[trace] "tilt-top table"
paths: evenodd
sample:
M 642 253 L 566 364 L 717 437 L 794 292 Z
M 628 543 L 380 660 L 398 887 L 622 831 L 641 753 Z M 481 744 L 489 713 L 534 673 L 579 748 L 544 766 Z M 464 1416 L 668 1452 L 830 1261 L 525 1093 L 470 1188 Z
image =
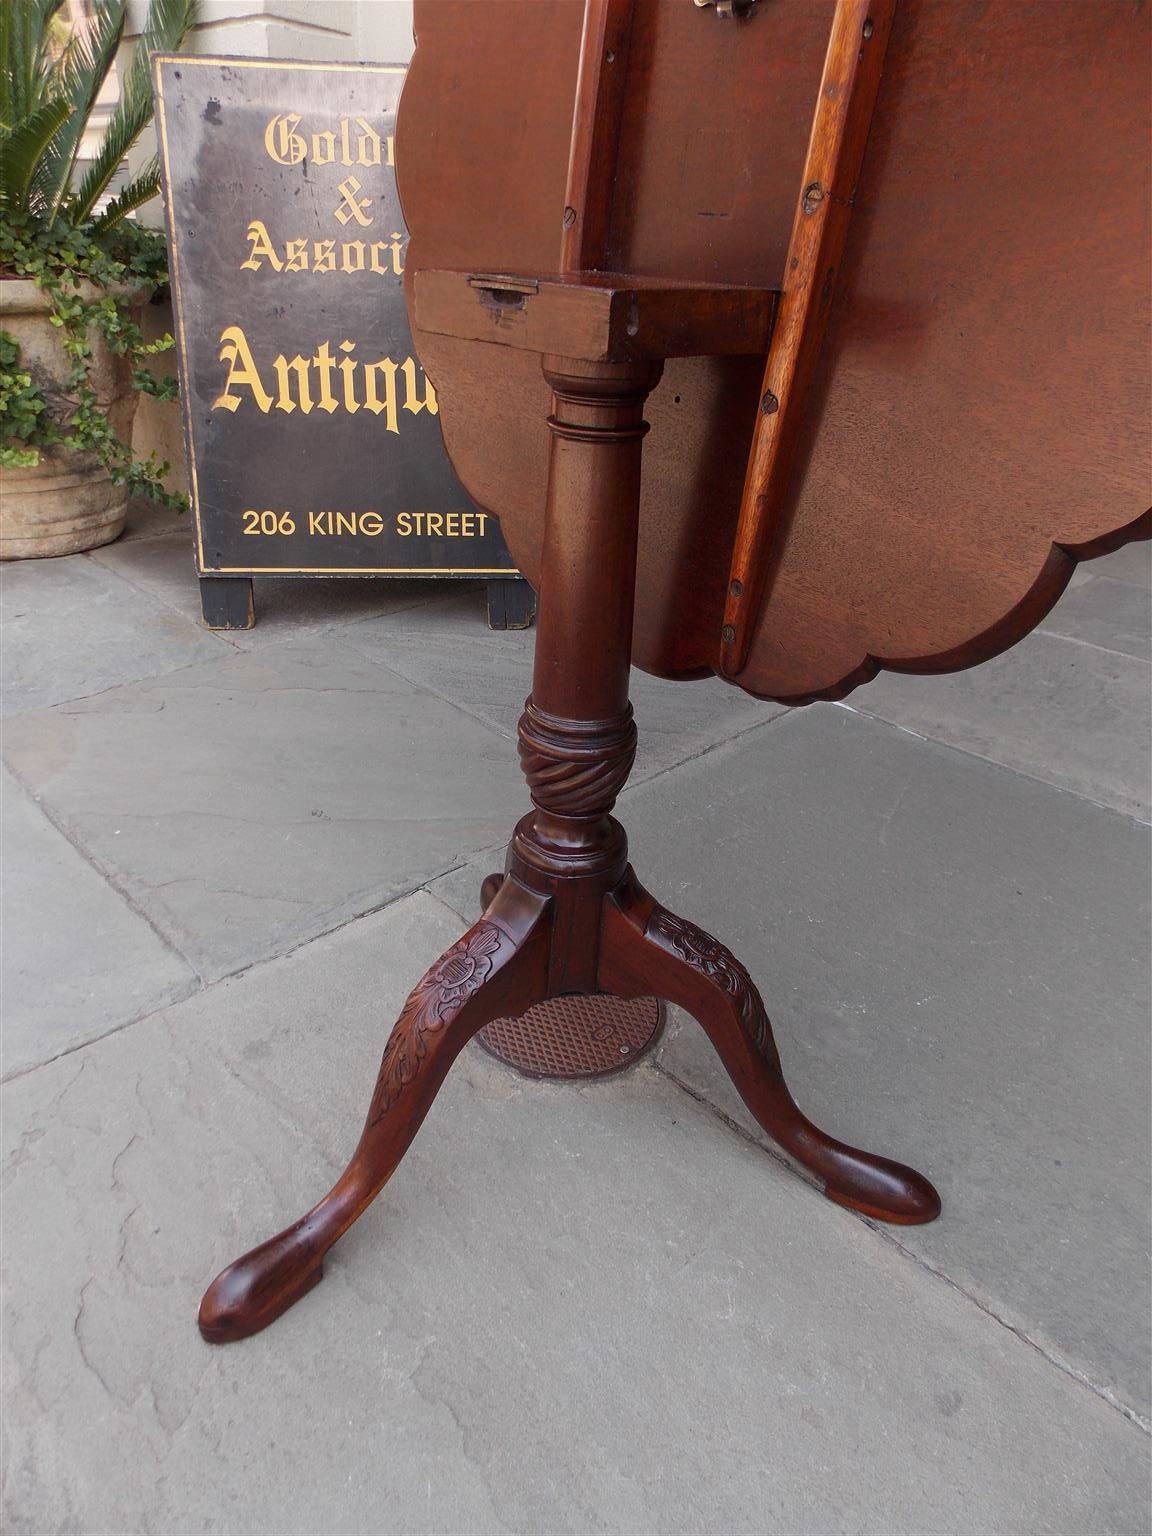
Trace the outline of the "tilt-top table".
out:
M 395 1171 L 462 1046 L 489 1025 L 534 1011 L 525 1029 L 575 1030 L 577 1018 L 549 1001 L 592 996 L 670 1000 L 699 1020 L 756 1120 L 839 1202 L 885 1222 L 930 1222 L 941 1202 L 919 1172 L 836 1141 L 809 1121 L 790 1097 L 761 997 L 744 966 L 718 941 L 647 894 L 628 865 L 625 829 L 609 814 L 632 766 L 637 734 L 628 697 L 630 665 L 684 680 L 716 673 L 753 694 L 794 703 L 842 696 L 883 669 L 932 673 L 975 665 L 1026 635 L 1059 596 L 1077 562 L 1149 533 L 1144 437 L 1147 390 L 1147 10 L 1107 0 L 642 0 L 416 0 L 416 50 L 399 112 L 397 161 L 411 245 L 407 278 L 416 345 L 439 394 L 445 440 L 459 476 L 480 506 L 498 516 L 516 560 L 541 595 L 532 691 L 519 726 L 520 755 L 533 807 L 513 831 L 504 873 L 485 882 L 483 916 L 416 984 L 389 1038 L 360 1142 L 335 1188 L 306 1216 L 223 1271 L 203 1297 L 199 1326 L 209 1341 L 236 1340 L 265 1327 L 321 1279 L 323 1256 Z

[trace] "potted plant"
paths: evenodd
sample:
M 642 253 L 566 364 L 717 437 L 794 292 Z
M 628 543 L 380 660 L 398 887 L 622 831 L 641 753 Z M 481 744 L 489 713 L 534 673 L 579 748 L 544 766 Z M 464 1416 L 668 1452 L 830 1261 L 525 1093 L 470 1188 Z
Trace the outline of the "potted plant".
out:
M 62 15 L 65 0 L 0 0 L 0 559 L 69 554 L 109 542 L 122 532 L 129 496 L 141 491 L 167 506 L 183 507 L 186 499 L 165 489 L 162 478 L 171 466 L 133 456 L 129 441 L 138 391 L 173 399 L 176 381 L 152 376 L 146 357 L 173 346 L 170 335 L 146 346 L 137 322 L 141 307 L 168 280 L 164 236 L 127 217 L 160 190 L 159 164 L 155 157 L 113 194 L 112 180 L 154 113 L 148 54 L 178 47 L 192 21 L 196 0 L 150 0 L 147 19 L 122 78 L 120 94 L 98 147 L 86 164 L 80 163 L 83 136 L 122 42 L 126 0 L 95 0 L 91 15 L 71 26 Z

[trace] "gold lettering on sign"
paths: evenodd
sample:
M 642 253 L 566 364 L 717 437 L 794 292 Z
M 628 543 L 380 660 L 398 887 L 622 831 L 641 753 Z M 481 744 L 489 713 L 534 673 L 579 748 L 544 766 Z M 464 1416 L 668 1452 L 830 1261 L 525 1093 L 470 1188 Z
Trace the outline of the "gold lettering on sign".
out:
M 343 398 L 344 408 L 350 415 L 355 413 L 361 408 L 355 394 L 355 376 L 356 363 L 350 356 L 346 356 L 337 364 L 343 380 Z M 345 340 L 338 345 L 341 351 L 349 355 L 354 350 L 355 343 Z
M 359 534 L 371 537 L 379 536 L 384 531 L 384 523 L 381 515 L 375 512 L 351 513 L 323 511 L 308 513 L 307 531 L 310 536 L 321 537 L 331 537 L 347 534 Z
M 270 120 L 265 131 L 264 140 L 266 151 L 273 160 L 282 165 L 295 165 L 305 158 L 307 151 L 306 143 L 295 131 L 301 121 L 299 114 L 290 113 L 277 116 Z
M 357 195 L 362 189 L 362 185 L 356 176 L 346 178 L 336 189 L 341 195 L 341 202 L 335 211 L 335 218 L 345 227 L 353 219 L 362 227 L 368 227 L 373 220 L 365 214 L 373 199 L 366 197 L 362 198 Z
M 404 271 L 403 256 L 403 236 L 398 232 L 393 232 L 388 243 L 381 241 L 373 243 L 371 247 L 371 271 L 383 275 L 387 273 L 384 252 L 390 252 L 391 260 L 391 271 L 396 275 L 402 275 Z
M 309 537 L 332 538 L 346 535 L 376 537 L 383 533 L 386 525 L 382 515 L 374 511 L 356 512 L 310 511 L 305 514 L 286 511 L 247 509 L 242 512 L 243 532 L 247 536 L 290 537 L 299 529 Z M 486 532 L 487 514 L 474 512 L 420 513 L 403 512 L 396 515 L 396 530 L 401 537 L 418 536 L 460 538 L 483 538 Z M 301 521 L 306 516 L 306 524 Z
M 344 167 L 394 167 L 394 138 L 390 135 L 382 137 L 365 118 L 340 119 L 336 129 L 326 128 L 312 132 L 306 137 L 298 131 L 303 120 L 297 113 L 284 113 L 270 119 L 264 132 L 264 146 L 270 158 L 279 165 L 294 166 L 309 158 L 317 165 L 339 164 Z
M 331 239 L 288 238 L 284 241 L 282 253 L 262 220 L 253 219 L 245 230 L 250 252 L 240 264 L 240 270 L 259 271 L 266 265 L 276 272 L 357 273 L 368 271 L 376 275 L 390 277 L 403 275 L 404 270 L 405 235 L 398 231 L 392 231 L 387 239 L 368 243 L 359 239 L 337 242 Z
M 264 387 L 243 331 L 239 326 L 229 326 L 221 333 L 219 359 L 229 365 L 228 377 L 223 391 L 213 402 L 212 408 L 235 412 L 241 402 L 241 396 L 232 394 L 233 387 L 247 386 L 260 410 L 266 414 L 271 408 L 273 400 Z
M 432 386 L 425 376 L 425 398 L 421 401 L 419 394 L 415 360 L 410 356 L 403 361 L 401 368 L 405 381 L 405 399 L 404 408 L 416 416 L 427 407 L 430 415 L 438 415 L 438 406 Z
M 403 512 L 396 515 L 397 533 L 402 537 L 416 536 L 421 537 L 484 537 L 488 514 L 475 512 L 453 513 L 419 513 Z
M 313 133 L 312 140 L 312 151 L 315 164 L 320 165 L 336 163 L 336 134 L 330 130 Z
M 259 270 L 262 262 L 266 260 L 277 271 L 281 271 L 284 264 L 277 254 L 265 225 L 261 220 L 252 220 L 249 225 L 246 234 L 251 248 L 246 260 L 241 263 L 241 270 Z
M 303 414 L 310 414 L 313 408 L 308 379 L 309 361 L 298 355 L 288 362 L 281 354 L 274 359 L 273 365 L 279 386 L 276 408 L 286 413 L 292 413 L 299 407 Z M 292 398 L 290 370 L 295 372 L 299 397 L 298 401 Z
M 219 357 L 229 368 L 223 391 L 212 401 L 212 408 L 235 412 L 243 402 L 245 388 L 261 413 L 267 414 L 274 408 L 290 416 L 297 411 L 308 416 L 316 408 L 330 415 L 342 410 L 352 415 L 363 407 L 376 416 L 383 416 L 386 430 L 398 435 L 401 409 L 414 417 L 426 409 L 430 415 L 439 415 L 434 387 L 411 355 L 398 363 L 387 356 L 365 364 L 354 357 L 356 342 L 346 339 L 336 343 L 337 358 L 329 341 L 321 341 L 312 357 L 276 355 L 271 362 L 275 394 L 267 388 L 242 327 L 230 326 L 221 332 Z M 334 386 L 334 375 L 339 374 L 339 394 Z
M 397 365 L 392 359 L 382 359 L 377 362 L 363 365 L 365 389 L 365 407 L 375 415 L 385 414 L 387 430 L 398 433 L 395 390 Z M 383 400 L 377 392 L 377 381 L 378 375 L 383 387 Z

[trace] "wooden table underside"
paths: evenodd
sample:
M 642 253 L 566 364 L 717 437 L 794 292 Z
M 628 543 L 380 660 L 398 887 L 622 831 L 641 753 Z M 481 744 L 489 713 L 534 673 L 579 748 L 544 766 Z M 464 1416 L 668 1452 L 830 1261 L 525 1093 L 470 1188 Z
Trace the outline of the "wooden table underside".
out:
M 792 492 L 782 509 L 763 611 L 741 687 L 787 700 L 840 695 L 882 666 L 925 673 L 972 665 L 1012 643 L 1039 622 L 1081 559 L 1147 530 L 1145 422 L 1148 393 L 1147 174 L 1144 158 L 1149 12 L 1091 0 L 1061 6 L 1058 27 L 1045 0 L 900 0 Z M 779 287 L 832 12 L 831 0 L 770 0 L 747 21 L 724 21 L 684 0 L 645 0 L 635 6 L 609 242 L 613 269 L 670 280 Z M 417 50 L 402 105 L 401 193 L 412 238 L 408 267 L 552 272 L 562 234 L 570 122 L 555 100 L 574 89 L 582 9 L 579 0 L 439 0 L 417 9 Z M 648 404 L 634 661 L 660 675 L 688 677 L 716 669 L 737 510 L 763 373 L 763 357 L 672 357 Z M 460 476 L 481 505 L 499 517 L 515 558 L 531 580 L 539 577 L 547 455 L 548 392 L 533 354 L 416 330 L 420 354 L 441 395 L 444 435 Z

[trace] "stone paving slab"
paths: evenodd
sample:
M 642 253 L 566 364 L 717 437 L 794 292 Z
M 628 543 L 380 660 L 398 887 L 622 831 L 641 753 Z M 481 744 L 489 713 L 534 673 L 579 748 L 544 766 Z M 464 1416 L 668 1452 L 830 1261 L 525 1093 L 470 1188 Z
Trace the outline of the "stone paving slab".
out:
M 0 574 L 0 615 L 3 625 L 3 688 L 0 694 L 0 714 L 10 715 L 96 694 L 115 686 L 162 674 L 229 654 L 227 643 L 206 632 L 84 555 L 7 563 Z
M 1146 1435 L 869 1226 L 816 1198 L 797 1178 L 650 1069 L 582 1091 L 524 1082 L 472 1049 L 460 1060 L 415 1146 L 382 1199 L 333 1253 L 323 1283 L 262 1336 L 224 1349 L 202 1344 L 192 1323 L 200 1291 L 216 1266 L 299 1213 L 329 1185 L 356 1137 L 388 1021 L 414 973 L 457 934 L 456 917 L 422 893 L 184 1002 L 3 1088 L 7 1422 L 4 1525 L 15 1536 L 74 1532 L 422 1532 L 728 1532 L 1092 1536 L 1145 1532 Z
M 7 773 L 0 774 L 0 860 L 3 866 L 3 969 L 0 975 L 0 1070 L 5 1076 L 43 1062 L 188 994 L 198 985 L 194 972 L 61 835 Z
M 1145 541 L 1130 543 L 1108 555 L 1081 564 L 1078 569 L 1094 576 L 1132 583 L 1152 590 L 1152 543 Z
M 340 639 L 360 653 L 391 667 L 487 721 L 512 739 L 531 685 L 534 631 L 490 632 L 483 626 L 484 591 L 475 589 L 430 607 L 365 621 L 342 629 Z M 640 734 L 633 781 L 645 778 L 781 713 L 784 706 L 752 698 L 715 677 L 686 683 L 672 683 L 632 669 L 632 702 Z
M 814 706 L 629 793 L 626 814 L 634 865 L 657 899 L 713 931 L 749 965 L 772 1014 L 790 1083 L 801 1106 L 834 1135 L 919 1166 L 940 1188 L 945 1212 L 937 1224 L 895 1232 L 893 1238 L 1136 1414 L 1149 1412 L 1148 831 L 1125 817 L 832 706 Z M 660 1066 L 752 1134 L 760 1135 L 696 1023 L 679 1015 L 660 1050 Z M 431 887 L 472 915 L 485 859 Z
M 1063 788 L 1126 813 L 1150 818 L 1150 695 L 1152 668 L 1146 662 L 1051 633 L 1037 633 L 1002 655 L 966 672 L 932 678 L 885 673 L 850 696 L 849 707 Z M 1061 600 L 1071 608 L 1095 586 L 1090 582 Z
M 1097 578 L 1066 594 L 1041 626 L 1041 632 L 1053 633 L 1146 661 L 1152 660 L 1152 601 L 1147 591 L 1131 583 Z
M 167 533 L 181 534 L 185 541 L 191 539 L 192 521 L 190 512 L 179 512 L 160 507 L 153 503 L 144 495 L 129 498 L 128 511 L 124 530 L 117 543 L 122 543 L 141 538 L 151 539 Z
M 257 622 L 252 630 L 215 632 L 238 649 L 250 650 L 319 632 L 335 625 L 401 610 L 455 595 L 455 583 L 429 580 L 388 580 L 370 577 L 337 579 L 270 577 L 254 580 L 254 603 Z M 194 625 L 201 626 L 201 603 L 188 527 L 159 537 L 119 541 L 93 553 L 92 558 L 152 597 L 174 609 Z
M 248 655 L 231 652 L 221 661 L 8 722 L 4 743 L 7 762 L 78 846 L 119 884 L 199 973 L 212 978 L 287 948 L 411 889 L 483 847 L 504 839 L 528 802 L 510 744 L 475 719 L 381 667 L 322 639 Z

